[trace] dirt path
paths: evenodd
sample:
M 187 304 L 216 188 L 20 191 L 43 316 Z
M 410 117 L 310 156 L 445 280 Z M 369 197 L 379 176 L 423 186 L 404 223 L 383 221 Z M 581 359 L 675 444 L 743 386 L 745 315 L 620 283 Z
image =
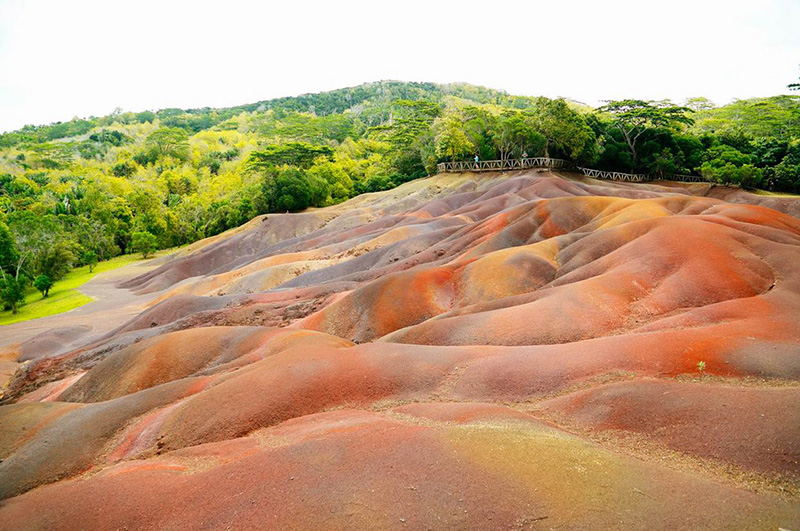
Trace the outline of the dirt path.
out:
M 37 357 L 42 354 L 53 355 L 83 344 L 110 331 L 142 311 L 147 304 L 157 297 L 159 293 L 137 295 L 129 290 L 116 287 L 119 283 L 145 273 L 161 264 L 163 260 L 152 260 L 142 264 L 133 264 L 99 274 L 78 289 L 83 293 L 94 298 L 92 302 L 68 312 L 0 327 L 0 388 L 17 368 L 20 357 L 25 358 Z M 24 348 L 23 344 L 37 336 L 42 339 L 42 352 L 38 353 L 29 348 Z

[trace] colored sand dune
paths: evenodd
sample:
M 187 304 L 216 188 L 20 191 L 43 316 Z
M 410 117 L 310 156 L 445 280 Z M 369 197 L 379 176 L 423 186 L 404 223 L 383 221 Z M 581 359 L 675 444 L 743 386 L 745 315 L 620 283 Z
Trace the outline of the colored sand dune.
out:
M 800 206 L 795 200 L 698 185 L 636 185 L 596 181 L 570 174 L 541 171 L 497 175 L 447 174 L 416 181 L 326 209 L 257 218 L 241 228 L 184 249 L 161 266 L 124 284 L 127 289 L 155 296 L 149 308 L 102 337 L 65 353 L 22 345 L 27 362 L 7 386 L 0 417 L 0 529 L 232 528 L 283 529 L 759 529 L 798 528 L 800 521 Z

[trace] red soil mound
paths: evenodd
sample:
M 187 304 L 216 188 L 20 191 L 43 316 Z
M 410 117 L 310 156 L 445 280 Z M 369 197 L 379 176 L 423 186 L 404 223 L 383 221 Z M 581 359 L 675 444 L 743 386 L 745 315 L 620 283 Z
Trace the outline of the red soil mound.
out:
M 299 419 L 250 437 L 199 446 L 146 461 L 133 461 L 113 466 L 86 480 L 75 480 L 40 489 L 6 502 L 0 513 L 0 526 L 9 527 L 23 521 L 32 528 L 67 529 L 72 521 L 93 529 L 237 528 L 312 529 L 522 529 L 543 521 L 549 527 L 646 528 L 657 522 L 663 527 L 716 529 L 789 525 L 800 513 L 797 507 L 783 500 L 719 485 L 610 452 L 580 439 L 537 424 L 433 426 L 399 422 L 366 412 L 342 411 Z
M 642 435 L 677 450 L 702 458 L 732 463 L 753 471 L 796 475 L 800 474 L 800 387 L 766 389 L 750 387 L 733 387 L 709 384 L 695 384 L 645 380 L 637 380 L 598 387 L 543 403 L 546 410 L 560 413 L 578 426 L 593 430 L 621 430 Z

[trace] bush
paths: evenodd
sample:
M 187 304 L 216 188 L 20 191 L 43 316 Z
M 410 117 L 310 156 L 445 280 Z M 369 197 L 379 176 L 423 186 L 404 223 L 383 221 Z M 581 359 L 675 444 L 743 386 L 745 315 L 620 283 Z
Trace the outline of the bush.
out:
M 745 164 L 741 166 L 736 166 L 731 163 L 720 164 L 713 161 L 704 163 L 701 168 L 702 175 L 710 180 L 723 184 L 733 184 L 748 188 L 756 187 L 760 184 L 763 178 L 763 171 L 750 164 Z
M 132 233 L 132 246 L 134 251 L 142 253 L 143 259 L 154 253 L 157 248 L 157 241 L 154 235 L 146 231 Z
M 750 155 L 743 153 L 732 147 L 725 145 L 718 145 L 709 149 L 707 153 L 707 160 L 701 165 L 701 172 L 703 176 L 712 181 L 724 184 L 733 184 L 745 187 L 754 187 L 760 184 L 763 178 L 763 171 L 752 164 L 753 160 Z
M 38 275 L 34 281 L 33 284 L 36 289 L 42 293 L 42 297 L 45 298 L 49 296 L 49 291 L 52 287 L 54 283 L 52 279 L 46 275 Z
M 395 184 L 391 178 L 387 176 L 371 176 L 361 187 L 360 191 L 367 192 L 375 192 L 387 190 L 395 187 Z
M 83 253 L 82 259 L 82 263 L 89 266 L 89 272 L 91 273 L 98 262 L 98 258 L 97 254 L 93 251 L 87 251 Z

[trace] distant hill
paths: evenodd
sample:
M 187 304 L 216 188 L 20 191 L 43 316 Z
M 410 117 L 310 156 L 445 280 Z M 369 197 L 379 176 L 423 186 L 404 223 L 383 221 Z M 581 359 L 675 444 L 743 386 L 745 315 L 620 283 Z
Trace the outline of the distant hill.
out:
M 634 108 L 595 110 L 576 102 L 517 95 L 464 83 L 441 84 L 382 81 L 327 92 L 272 99 L 228 108 L 164 109 L 157 111 L 125 112 L 21 129 L 0 135 L 0 223 L 7 225 L 28 277 L 39 275 L 49 263 L 81 264 L 94 254 L 101 259 L 131 251 L 134 233 L 151 233 L 160 249 L 184 244 L 237 227 L 261 213 L 294 211 L 336 204 L 363 193 L 390 189 L 405 182 L 435 173 L 437 162 L 478 158 L 485 160 L 544 155 L 566 159 L 605 170 L 648 173 L 656 177 L 673 174 L 702 174 L 711 181 L 792 193 L 800 192 L 800 98 L 785 96 L 743 101 L 716 109 L 697 99 L 696 112 L 662 103 L 634 102 Z M 642 110 L 650 115 L 639 123 L 634 115 Z

